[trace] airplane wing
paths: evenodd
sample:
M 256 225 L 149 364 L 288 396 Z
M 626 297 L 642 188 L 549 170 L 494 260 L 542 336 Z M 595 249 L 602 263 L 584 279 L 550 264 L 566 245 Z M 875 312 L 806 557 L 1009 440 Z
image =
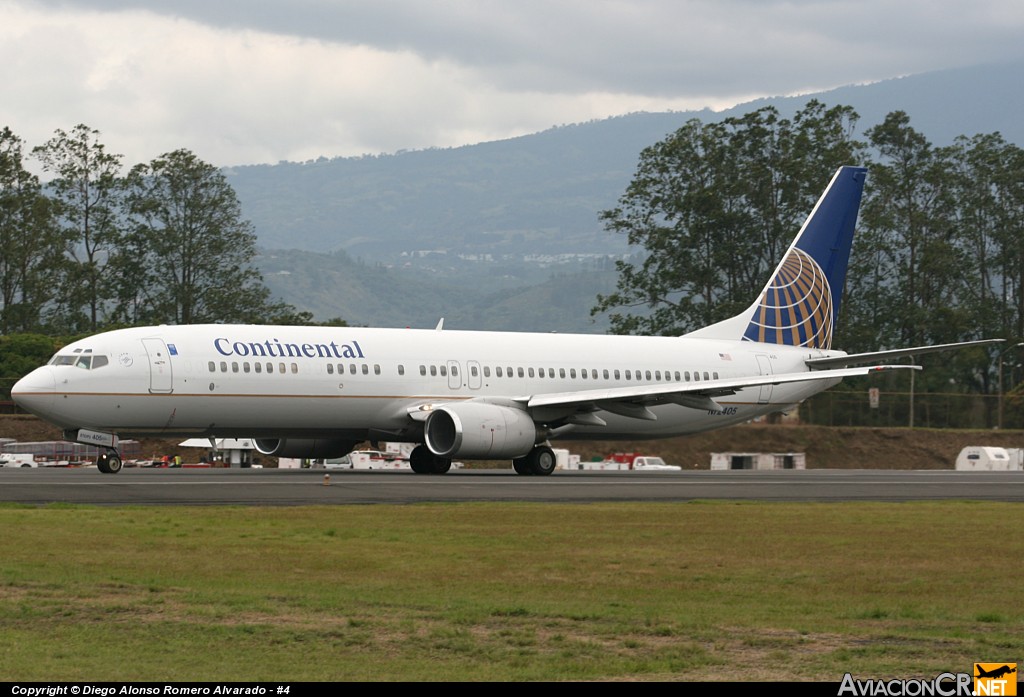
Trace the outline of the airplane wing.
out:
M 672 403 L 700 410 L 721 410 L 722 406 L 715 401 L 716 397 L 731 395 L 745 388 L 809 381 L 846 378 L 895 369 L 911 369 L 920 370 L 920 366 L 902 365 L 877 365 L 863 367 L 821 370 L 797 373 L 788 373 L 680 383 L 672 383 L 542 394 L 517 398 L 513 400 L 531 409 L 589 405 L 625 416 L 655 421 L 656 416 L 648 410 L 648 406 L 663 403 Z
M 915 347 L 885 351 L 871 352 L 823 358 L 810 359 L 804 362 L 813 370 L 824 369 L 840 366 L 860 365 L 899 358 L 906 356 L 913 356 L 930 353 L 957 350 L 965 347 L 986 345 L 1004 342 L 1004 339 L 987 339 L 982 340 L 936 345 Z

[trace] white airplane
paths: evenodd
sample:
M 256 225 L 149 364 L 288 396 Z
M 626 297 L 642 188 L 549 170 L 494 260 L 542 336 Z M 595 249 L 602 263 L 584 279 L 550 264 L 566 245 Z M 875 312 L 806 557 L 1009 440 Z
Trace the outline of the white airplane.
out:
M 106 447 L 98 469 L 113 474 L 122 468 L 116 445 L 120 436 L 250 437 L 263 455 L 330 459 L 347 454 L 363 441 L 418 442 L 409 460 L 415 473 L 446 473 L 453 459 L 511 459 L 519 475 L 548 475 L 556 466 L 549 440 L 662 438 L 716 429 L 789 408 L 848 377 L 899 367 L 866 364 L 986 341 L 850 355 L 830 349 L 866 172 L 862 167 L 839 168 L 755 303 L 739 315 L 680 337 L 655 337 L 458 331 L 434 330 L 238 325 L 149 326 L 105 332 L 70 344 L 13 386 L 12 396 L 19 406 L 64 429 L 64 438 Z

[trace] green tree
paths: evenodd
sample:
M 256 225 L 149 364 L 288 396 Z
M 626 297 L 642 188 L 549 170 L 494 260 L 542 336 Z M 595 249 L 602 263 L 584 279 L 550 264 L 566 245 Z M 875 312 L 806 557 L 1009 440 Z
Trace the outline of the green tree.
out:
M 255 235 L 249 222 L 242 219 L 238 198 L 221 171 L 181 148 L 133 168 L 126 179 L 126 213 L 129 223 L 128 246 L 131 252 L 123 257 L 120 272 L 129 282 L 123 287 L 118 317 L 129 321 L 141 320 L 183 324 L 207 322 L 266 322 L 267 318 L 296 316 L 294 307 L 272 302 L 260 275 L 250 262 L 256 256 Z
M 592 314 L 609 312 L 614 333 L 677 334 L 726 318 L 750 305 L 829 178 L 839 166 L 857 161 L 864 147 L 852 138 L 857 115 L 850 107 L 828 107 L 813 100 L 791 120 L 781 118 L 772 106 L 719 123 L 705 124 L 696 119 L 642 152 L 636 173 L 616 208 L 600 213 L 607 230 L 626 235 L 629 243 L 645 252 L 640 263 L 618 262 L 619 280 L 615 292 L 600 296 Z
M 63 343 L 62 340 L 37 334 L 17 333 L 13 334 L 0 335 L 0 400 L 10 400 L 10 390 L 14 383 L 37 367 L 46 363 Z
M 48 186 L 58 219 L 63 225 L 68 262 L 58 310 L 67 331 L 95 331 L 104 321 L 112 299 L 111 285 L 106 281 L 107 267 L 121 240 L 119 224 L 119 203 L 121 156 L 109 153 L 99 140 L 100 132 L 80 123 L 69 133 L 58 128 L 54 137 L 34 150 L 45 171 L 55 176 Z
M 23 141 L 5 126 L 0 133 L 0 333 L 39 330 L 43 325 L 42 311 L 54 295 L 53 290 L 57 286 L 63 247 L 54 226 L 48 199 L 43 195 L 38 179 L 23 167 Z

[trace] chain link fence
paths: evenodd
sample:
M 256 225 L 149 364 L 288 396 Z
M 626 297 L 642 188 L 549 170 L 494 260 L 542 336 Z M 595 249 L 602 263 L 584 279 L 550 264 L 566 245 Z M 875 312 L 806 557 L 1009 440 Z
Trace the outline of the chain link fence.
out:
M 834 426 L 907 427 L 965 429 L 987 429 L 1001 427 L 1007 429 L 1024 429 L 1024 400 L 1018 395 L 1004 395 L 1001 401 L 998 395 L 954 393 L 916 393 L 892 391 L 879 391 L 873 401 L 869 392 L 833 390 L 816 395 L 799 406 L 800 423 Z M 1002 404 L 1002 416 L 1000 425 L 1000 400 Z

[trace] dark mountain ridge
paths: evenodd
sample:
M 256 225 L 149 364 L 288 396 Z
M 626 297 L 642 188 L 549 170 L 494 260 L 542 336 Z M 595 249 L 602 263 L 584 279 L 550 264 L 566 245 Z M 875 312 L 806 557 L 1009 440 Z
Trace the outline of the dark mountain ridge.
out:
M 383 155 L 235 167 L 225 170 L 242 203 L 243 214 L 254 223 L 261 247 L 269 251 L 259 263 L 275 295 L 324 319 L 340 315 L 355 324 L 423 325 L 420 314 L 447 315 L 475 323 L 470 328 L 553 330 L 535 318 L 544 313 L 566 322 L 561 330 L 605 331 L 605 322 L 576 314 L 615 281 L 610 262 L 630 252 L 623 237 L 604 231 L 598 213 L 614 206 L 630 181 L 642 149 L 657 142 L 692 118 L 710 121 L 745 114 L 770 104 L 788 118 L 813 98 L 830 105 L 849 104 L 860 114 L 859 134 L 895 110 L 908 112 L 912 125 L 935 145 L 949 145 L 958 136 L 1000 132 L 1008 142 L 1024 143 L 1024 94 L 1020 82 L 1023 63 L 939 71 L 808 95 L 757 100 L 723 111 L 640 113 L 554 128 L 517 138 L 446 149 L 437 148 Z M 536 298 L 508 307 L 525 289 L 555 282 L 560 292 L 539 292 L 545 303 L 541 313 Z M 487 312 L 496 303 L 505 303 L 504 312 Z M 283 252 L 290 249 L 321 256 Z

